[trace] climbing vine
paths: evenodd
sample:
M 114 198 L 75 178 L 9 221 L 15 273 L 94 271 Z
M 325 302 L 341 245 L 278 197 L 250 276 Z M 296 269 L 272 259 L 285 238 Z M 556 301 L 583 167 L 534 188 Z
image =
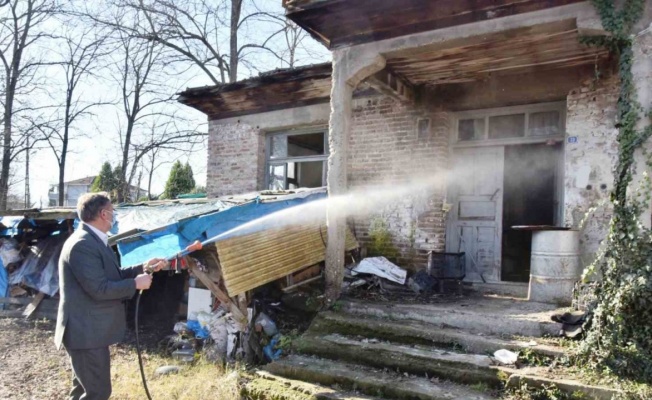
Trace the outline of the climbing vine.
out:
M 618 58 L 620 90 L 617 106 L 617 142 L 619 147 L 617 163 L 614 169 L 614 187 L 610 199 L 614 210 L 604 250 L 584 275 L 598 273 L 601 278 L 596 287 L 596 301 L 592 309 L 591 324 L 586 337 L 580 348 L 580 357 L 590 366 L 600 372 L 604 371 L 652 384 L 652 232 L 641 224 L 640 216 L 650 202 L 651 185 L 647 178 L 636 191 L 631 191 L 635 162 L 635 152 L 652 136 L 652 113 L 642 116 L 642 108 L 638 102 L 632 70 L 634 37 L 631 30 L 643 13 L 646 0 L 626 0 L 618 7 L 613 0 L 592 0 L 604 27 L 610 35 L 581 38 L 585 44 L 605 47 Z M 643 129 L 636 128 L 642 117 L 649 124 Z

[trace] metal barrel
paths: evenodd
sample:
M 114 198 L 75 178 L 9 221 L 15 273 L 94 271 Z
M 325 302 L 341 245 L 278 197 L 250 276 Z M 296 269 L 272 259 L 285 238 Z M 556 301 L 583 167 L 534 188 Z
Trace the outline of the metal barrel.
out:
M 581 276 L 579 231 L 570 230 L 562 231 L 541 231 L 533 232 L 532 240 L 531 265 L 528 300 L 539 302 L 552 303 L 564 306 L 571 304 L 574 286 Z

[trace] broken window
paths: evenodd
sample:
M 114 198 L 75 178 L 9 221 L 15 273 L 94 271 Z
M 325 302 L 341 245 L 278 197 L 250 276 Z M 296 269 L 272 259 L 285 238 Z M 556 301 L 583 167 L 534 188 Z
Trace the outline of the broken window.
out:
M 311 132 L 275 133 L 268 135 L 267 146 L 267 187 L 271 190 L 285 190 L 303 187 L 308 188 L 326 186 L 326 162 L 328 158 L 327 131 Z

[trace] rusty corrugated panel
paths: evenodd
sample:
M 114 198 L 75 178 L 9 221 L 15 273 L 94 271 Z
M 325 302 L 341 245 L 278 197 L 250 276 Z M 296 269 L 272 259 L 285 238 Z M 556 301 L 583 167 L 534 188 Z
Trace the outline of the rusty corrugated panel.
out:
M 225 286 L 230 296 L 234 296 L 285 276 L 296 271 L 323 261 L 325 257 L 325 244 L 327 240 L 326 227 L 315 224 L 310 224 L 263 231 L 237 237 L 231 238 L 216 242 L 217 251 L 219 256 Z M 358 246 L 356 241 L 351 232 L 347 229 L 346 250 L 352 250 Z

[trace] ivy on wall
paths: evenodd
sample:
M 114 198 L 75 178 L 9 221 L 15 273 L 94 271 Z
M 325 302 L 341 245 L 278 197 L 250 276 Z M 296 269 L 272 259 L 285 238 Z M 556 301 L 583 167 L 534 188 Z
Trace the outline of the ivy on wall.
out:
M 613 206 L 613 215 L 604 251 L 586 273 L 597 272 L 602 278 L 596 287 L 596 302 L 592 311 L 590 328 L 584 341 L 580 347 L 580 357 L 589 366 L 600 372 L 610 372 L 622 377 L 632 378 L 643 382 L 652 383 L 652 232 L 641 224 L 640 216 L 650 203 L 651 186 L 647 178 L 638 190 L 632 191 L 633 171 L 635 163 L 635 152 L 652 136 L 652 112 L 642 116 L 642 107 L 638 102 L 632 69 L 634 37 L 631 30 L 643 14 L 646 0 L 625 0 L 616 5 L 614 0 L 592 0 L 608 35 L 583 37 L 582 42 L 589 45 L 605 47 L 619 59 L 620 92 L 617 105 L 618 157 L 614 172 L 614 187 L 610 199 Z M 637 128 L 642 117 L 648 123 L 644 129 Z

